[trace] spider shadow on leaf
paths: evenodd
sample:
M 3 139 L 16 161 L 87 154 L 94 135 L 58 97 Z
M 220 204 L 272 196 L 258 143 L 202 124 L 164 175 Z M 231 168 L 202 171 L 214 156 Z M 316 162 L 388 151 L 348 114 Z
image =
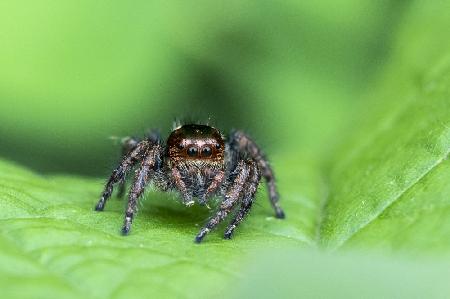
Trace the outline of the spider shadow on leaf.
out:
M 177 196 L 175 193 L 168 193 L 152 190 L 148 191 L 140 204 L 139 214 L 149 223 L 155 223 L 170 226 L 185 226 L 196 227 L 192 225 L 200 225 L 211 216 L 217 205 L 217 201 L 208 207 L 197 204 L 187 208 Z M 122 199 L 117 199 L 117 201 L 124 201 L 126 204 L 126 200 Z

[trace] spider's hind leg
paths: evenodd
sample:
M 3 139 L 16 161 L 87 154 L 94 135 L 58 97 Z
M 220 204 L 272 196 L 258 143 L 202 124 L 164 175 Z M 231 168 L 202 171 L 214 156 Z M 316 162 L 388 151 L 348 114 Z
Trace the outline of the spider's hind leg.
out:
M 122 157 L 126 156 L 128 154 L 135 149 L 141 140 L 139 138 L 133 137 L 126 137 L 121 140 L 122 150 Z M 159 143 L 161 138 L 160 134 L 158 130 L 153 129 L 146 133 L 147 140 L 148 140 L 153 143 Z M 126 192 L 126 177 L 124 176 L 119 183 L 117 197 L 122 199 Z
M 153 178 L 155 171 L 159 169 L 161 165 L 162 161 L 162 147 L 158 144 L 154 144 L 152 148 L 148 150 L 142 160 L 140 168 L 136 171 L 136 175 L 133 184 L 129 193 L 128 203 L 126 209 L 124 223 L 122 229 L 122 234 L 127 235 L 131 228 L 132 223 L 134 216 L 137 211 L 138 201 L 142 195 L 149 181 Z
M 121 140 L 122 150 L 122 157 L 124 157 L 127 155 L 136 148 L 140 141 L 138 138 L 132 137 L 126 137 Z M 124 175 L 123 177 L 119 182 L 117 197 L 122 198 L 123 198 L 124 195 L 126 191 L 126 178 Z
M 103 210 L 107 200 L 110 198 L 115 184 L 123 180 L 126 174 L 137 162 L 141 160 L 145 152 L 150 146 L 150 141 L 142 141 L 133 150 L 123 157 L 121 162 L 118 167 L 114 170 L 107 183 L 102 194 L 100 199 L 97 204 L 95 208 L 96 211 L 101 211 Z
M 240 131 L 235 131 L 230 134 L 229 143 L 231 150 L 237 153 L 242 153 L 247 155 L 254 159 L 258 164 L 263 176 L 267 183 L 269 198 L 272 206 L 275 211 L 275 216 L 281 219 L 285 218 L 285 214 L 281 207 L 279 203 L 279 196 L 276 185 L 275 180 L 275 176 L 273 171 L 267 159 L 262 151 L 259 147 L 249 136 L 244 133 Z

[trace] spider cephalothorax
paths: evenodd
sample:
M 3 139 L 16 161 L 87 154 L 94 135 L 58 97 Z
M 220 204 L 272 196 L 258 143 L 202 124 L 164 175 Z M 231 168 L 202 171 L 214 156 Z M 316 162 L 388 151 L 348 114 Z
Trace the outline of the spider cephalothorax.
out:
M 136 176 L 130 190 L 124 225 L 122 229 L 123 234 L 128 234 L 137 208 L 138 199 L 142 194 L 147 184 L 152 180 L 160 190 L 175 190 L 181 194 L 183 203 L 188 206 L 194 205 L 196 198 L 198 203 L 204 205 L 215 196 L 221 196 L 221 202 L 217 212 L 212 216 L 196 237 L 196 242 L 201 242 L 206 234 L 214 228 L 231 213 L 235 211 L 234 218 L 225 232 L 225 238 L 229 239 L 237 227 L 250 210 L 262 175 L 267 181 L 270 200 L 274 209 L 277 218 L 284 218 L 284 213 L 278 203 L 279 198 L 276 188 L 273 172 L 268 162 L 259 148 L 248 136 L 239 131 L 233 131 L 227 139 L 215 128 L 205 125 L 190 124 L 176 127 L 169 136 L 164 146 L 158 134 L 152 133 L 144 139 L 126 138 L 123 142 L 123 159 L 119 166 L 114 170 L 96 207 L 97 212 L 103 210 L 107 199 L 111 196 L 114 184 L 120 183 L 119 195 L 124 193 L 125 176 L 136 164 L 140 163 L 140 167 L 136 172 Z
M 167 166 L 171 170 L 175 185 L 182 194 L 184 202 L 189 205 L 194 203 L 193 197 L 198 197 L 201 204 L 205 204 L 209 196 L 213 194 L 222 183 L 225 177 L 225 162 L 224 158 L 225 144 L 222 136 L 218 130 L 209 126 L 199 125 L 188 125 L 179 127 L 172 132 L 167 141 Z

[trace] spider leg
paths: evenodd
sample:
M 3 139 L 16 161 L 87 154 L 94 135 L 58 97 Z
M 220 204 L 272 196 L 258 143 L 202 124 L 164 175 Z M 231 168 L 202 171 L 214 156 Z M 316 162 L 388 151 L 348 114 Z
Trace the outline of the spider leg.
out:
M 123 226 L 122 230 L 122 234 L 126 235 L 129 233 L 134 216 L 137 211 L 137 207 L 139 199 L 143 193 L 155 170 L 159 168 L 161 164 L 162 150 L 161 146 L 159 144 L 155 144 L 152 149 L 148 150 L 143 159 L 140 167 L 136 172 L 134 181 L 130 190 L 127 207 L 125 213 L 125 217 Z
M 243 190 L 243 196 L 241 206 L 236 215 L 227 228 L 224 235 L 224 239 L 231 239 L 234 231 L 237 227 L 242 221 L 249 212 L 252 206 L 254 199 L 261 177 L 257 163 L 253 162 L 250 170 L 250 174 L 246 183 Z
M 141 160 L 144 152 L 149 148 L 150 144 L 148 141 L 141 141 L 136 148 L 129 153 L 125 156 L 123 158 L 120 164 L 113 172 L 107 183 L 99 201 L 98 202 L 95 208 L 96 211 L 102 211 L 104 208 L 106 202 L 110 197 L 113 191 L 113 186 L 122 180 L 126 174 L 137 162 Z
M 213 178 L 210 184 L 206 190 L 205 193 L 200 196 L 199 201 L 200 204 L 206 204 L 207 200 L 221 185 L 225 178 L 225 172 L 223 171 L 218 171 L 216 175 Z
M 171 173 L 172 171 L 172 176 L 174 180 L 175 186 L 176 184 L 178 191 L 179 189 L 181 193 L 183 197 L 182 201 L 185 205 L 190 206 L 194 204 L 192 193 L 189 191 L 185 183 L 182 178 L 181 172 L 180 171 L 177 167 L 173 167 Z
M 136 148 L 140 141 L 138 138 L 132 137 L 125 137 L 125 138 L 121 140 L 122 148 L 122 157 L 124 157 L 127 155 Z M 117 197 L 121 198 L 124 196 L 126 189 L 126 179 L 124 175 L 123 177 L 119 182 Z
M 200 243 L 207 234 L 216 227 L 219 223 L 223 221 L 229 213 L 235 206 L 238 202 L 241 194 L 250 174 L 251 165 L 251 161 L 246 161 L 240 160 L 234 171 L 236 175 L 232 184 L 228 187 L 218 211 L 216 213 L 200 231 L 197 235 L 195 239 L 195 243 Z
M 133 137 L 126 137 L 121 140 L 122 148 L 122 154 L 123 158 L 125 156 L 135 149 L 141 140 L 139 138 Z M 150 130 L 152 131 L 147 132 L 147 140 L 148 140 L 153 143 L 159 143 L 161 138 L 159 131 L 155 130 Z M 117 197 L 121 198 L 125 195 L 126 189 L 126 180 L 125 175 L 122 180 L 119 183 Z
M 264 154 L 257 144 L 248 136 L 244 133 L 240 131 L 234 131 L 230 136 L 229 142 L 232 149 L 240 153 L 243 153 L 248 155 L 256 161 L 266 181 L 268 188 L 269 198 L 272 206 L 275 211 L 276 217 L 281 219 L 285 218 L 285 214 L 280 205 L 279 204 L 279 196 L 276 185 L 274 173 L 269 163 Z

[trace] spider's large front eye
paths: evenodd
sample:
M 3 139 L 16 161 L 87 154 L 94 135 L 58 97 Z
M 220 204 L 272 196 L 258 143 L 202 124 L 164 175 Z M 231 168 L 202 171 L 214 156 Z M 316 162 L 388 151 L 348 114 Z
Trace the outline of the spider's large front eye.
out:
M 191 147 L 187 149 L 187 153 L 190 157 L 194 157 L 197 156 L 198 152 L 198 149 L 195 147 Z
M 212 151 L 210 147 L 206 146 L 208 147 L 204 147 L 202 150 L 202 156 L 205 157 L 210 157 L 212 155 Z

